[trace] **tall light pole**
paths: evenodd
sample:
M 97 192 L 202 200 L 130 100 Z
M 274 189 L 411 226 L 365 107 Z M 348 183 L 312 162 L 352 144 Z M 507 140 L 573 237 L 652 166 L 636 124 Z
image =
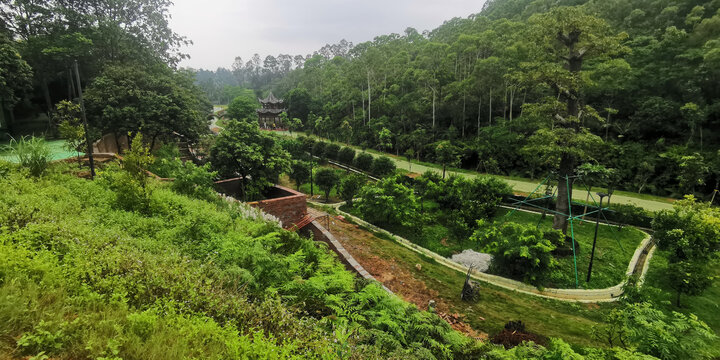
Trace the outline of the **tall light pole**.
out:
M 596 217 L 596 226 L 594 236 L 593 244 L 591 252 L 591 256 L 589 264 L 588 272 L 586 282 L 590 282 L 594 257 L 599 226 L 599 222 L 600 216 L 602 212 L 602 206 L 603 198 L 608 196 L 608 194 L 598 192 L 597 194 L 600 198 L 599 208 Z

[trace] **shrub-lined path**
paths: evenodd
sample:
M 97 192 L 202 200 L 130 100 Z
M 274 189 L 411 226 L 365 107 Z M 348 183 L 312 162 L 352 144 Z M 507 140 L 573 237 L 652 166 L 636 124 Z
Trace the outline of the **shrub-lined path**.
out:
M 663 198 L 654 196 L 641 194 L 641 195 L 623 191 L 615 191 L 612 197 L 612 203 L 619 204 L 630 204 L 641 207 L 649 211 L 658 211 L 672 208 L 672 199 Z M 446 173 L 465 177 L 472 178 L 482 175 L 487 175 L 497 177 L 502 179 L 512 186 L 515 192 L 528 194 L 537 188 L 541 182 L 528 179 L 520 179 L 497 175 L 482 174 L 477 172 L 465 170 L 460 171 L 447 169 Z M 382 153 L 372 150 L 364 151 L 374 157 L 389 156 L 398 168 L 417 173 L 423 173 L 427 171 L 432 171 L 438 173 L 442 173 L 442 169 L 439 165 L 415 162 L 409 163 L 406 159 L 387 153 Z M 587 192 L 576 188 L 573 192 L 573 199 L 577 201 L 585 201 Z M 333 142 L 340 145 L 351 147 L 359 151 L 363 151 L 359 147 L 338 142 Z M 295 137 L 307 134 L 293 132 L 291 136 Z M 593 192 L 602 191 L 603 189 L 597 188 L 593 188 Z M 285 132 L 277 132 L 287 136 L 291 134 Z

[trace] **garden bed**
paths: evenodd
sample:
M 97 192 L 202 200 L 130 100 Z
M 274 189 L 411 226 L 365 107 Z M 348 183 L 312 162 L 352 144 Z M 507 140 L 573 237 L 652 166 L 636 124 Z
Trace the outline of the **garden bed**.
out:
M 575 224 L 575 238 L 579 245 L 580 250 L 577 256 L 578 284 L 580 288 L 599 289 L 615 286 L 624 280 L 628 265 L 636 249 L 646 236 L 643 232 L 631 227 L 620 228 L 613 226 L 601 225 L 599 229 L 592 277 L 589 283 L 585 282 L 595 226 L 593 222 L 580 225 Z M 460 241 L 453 239 L 450 230 L 438 221 L 429 221 L 420 232 L 416 227 L 399 225 L 383 226 L 383 228 L 445 257 L 449 257 L 466 249 L 470 249 L 481 252 L 480 246 L 467 240 Z M 575 288 L 575 268 L 572 256 L 555 256 L 559 264 L 548 279 L 540 286 L 558 288 Z M 519 211 L 504 219 L 509 210 L 499 209 L 494 219 L 500 221 L 507 221 L 527 225 L 540 225 L 540 229 L 550 229 L 553 217 L 549 216 L 541 222 L 541 215 Z M 344 205 L 340 209 L 361 218 L 362 214 L 354 208 Z M 426 201 L 425 212 L 432 213 L 437 205 Z

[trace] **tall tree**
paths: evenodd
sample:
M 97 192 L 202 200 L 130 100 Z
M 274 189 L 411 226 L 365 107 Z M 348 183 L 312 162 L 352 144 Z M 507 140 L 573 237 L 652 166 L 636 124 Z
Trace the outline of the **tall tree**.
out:
M 536 149 L 556 156 L 558 163 L 558 194 L 555 207 L 559 213 L 554 216 L 553 227 L 566 234 L 575 166 L 578 160 L 588 155 L 590 150 L 601 140 L 596 136 L 589 133 L 587 128 L 581 125 L 583 116 L 598 115 L 590 106 L 583 106 L 583 90 L 587 85 L 587 81 L 583 74 L 583 63 L 591 59 L 601 59 L 627 51 L 621 43 L 628 35 L 624 33 L 616 34 L 604 20 L 587 14 L 579 7 L 558 7 L 545 14 L 533 16 L 530 21 L 533 25 L 532 32 L 536 37 L 541 61 L 532 65 L 535 71 L 533 75 L 553 88 L 559 98 L 563 99 L 565 103 L 564 109 L 555 109 L 553 116 L 545 125 L 544 129 L 533 136 L 535 141 L 547 145 Z

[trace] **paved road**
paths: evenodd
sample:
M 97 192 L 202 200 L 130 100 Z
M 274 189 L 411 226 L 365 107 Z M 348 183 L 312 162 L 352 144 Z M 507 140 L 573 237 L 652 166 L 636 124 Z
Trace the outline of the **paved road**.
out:
M 672 209 L 672 204 L 666 201 L 659 201 L 634 197 L 616 193 L 611 198 L 612 203 L 617 204 L 630 204 L 641 207 L 650 211 L 656 211 L 668 209 Z M 385 154 L 391 158 L 398 168 L 404 169 L 416 173 L 423 173 L 427 171 L 433 171 L 442 174 L 442 170 L 437 168 L 419 164 L 411 164 L 407 161 L 403 159 L 390 154 Z M 502 176 L 491 175 L 502 179 L 512 186 L 515 192 L 530 193 L 538 186 L 540 182 L 529 180 L 521 180 L 509 179 Z M 583 202 L 586 200 L 587 192 L 574 189 L 572 196 L 574 200 Z M 448 174 L 456 174 L 460 176 L 471 178 L 484 174 L 473 172 L 461 172 L 447 171 Z M 375 157 L 380 157 L 377 153 L 364 151 Z M 357 150 L 362 151 L 359 147 L 349 145 Z M 299 134 L 295 132 L 291 135 L 296 138 Z M 347 144 L 337 143 L 345 146 L 349 146 Z M 284 135 L 290 135 L 286 131 Z M 597 196 L 593 194 L 596 198 L 598 202 Z M 543 188 L 538 191 L 543 191 Z

